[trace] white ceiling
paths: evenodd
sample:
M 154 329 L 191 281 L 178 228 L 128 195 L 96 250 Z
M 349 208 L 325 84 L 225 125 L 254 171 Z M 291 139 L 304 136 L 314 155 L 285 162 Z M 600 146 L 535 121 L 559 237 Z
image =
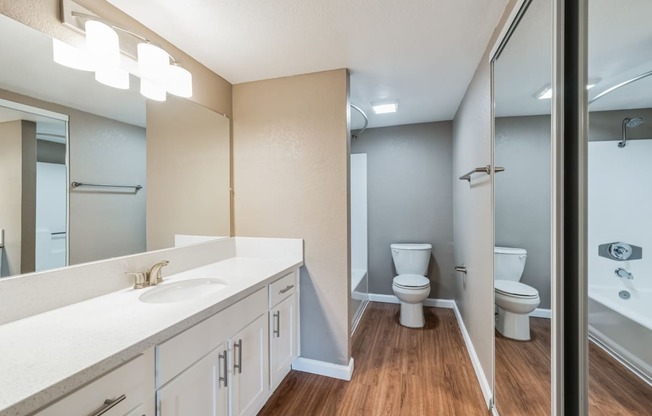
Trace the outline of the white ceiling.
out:
M 652 26 L 649 22 L 652 11 L 652 0 L 628 0 L 626 6 L 621 2 L 610 0 L 589 0 L 589 58 L 588 73 L 589 79 L 600 79 L 599 83 L 588 92 L 589 100 L 611 87 L 645 72 L 652 71 Z M 513 116 L 551 114 L 551 100 L 537 100 L 534 95 L 545 85 L 551 83 L 552 65 L 552 0 L 533 0 L 530 6 L 495 65 L 495 108 L 497 116 Z M 652 108 L 652 77 L 629 85 L 604 96 L 589 106 L 589 111 L 598 111 L 622 109 Z
M 505 6 L 507 0 L 419 0 L 397 1 L 359 0 L 185 0 L 153 0 L 149 1 L 107 0 L 126 12 L 233 84 L 347 67 L 351 73 L 351 102 L 361 107 L 369 115 L 371 127 L 453 119 L 456 111 Z M 370 102 L 398 99 L 400 108 L 396 114 L 380 115 L 371 114 Z

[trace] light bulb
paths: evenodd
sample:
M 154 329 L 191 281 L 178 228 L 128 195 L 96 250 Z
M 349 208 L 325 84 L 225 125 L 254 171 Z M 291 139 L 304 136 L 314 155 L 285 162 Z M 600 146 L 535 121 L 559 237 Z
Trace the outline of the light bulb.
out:
M 112 87 L 122 89 L 129 89 L 129 73 L 121 68 L 98 68 L 95 72 L 95 79 L 99 82 Z
M 142 95 L 150 99 L 157 101 L 166 101 L 166 89 L 162 86 L 146 78 L 141 78 L 140 83 L 140 91 Z
M 94 67 L 91 60 L 85 52 L 57 39 L 53 38 L 52 40 L 53 52 L 53 59 L 55 63 L 71 68 L 86 71 L 93 71 Z
M 190 72 L 184 68 L 176 64 L 171 64 L 168 69 L 167 88 L 168 92 L 177 96 L 188 98 L 192 96 L 192 76 Z
M 118 35 L 112 28 L 105 24 L 97 21 L 89 20 L 85 24 L 87 49 L 94 64 L 96 69 L 116 68 L 120 66 L 120 52 Z
M 150 43 L 139 43 L 137 47 L 138 60 L 138 64 L 141 78 L 146 78 L 158 84 L 165 84 L 168 75 L 167 73 L 170 59 L 168 53 L 162 49 Z

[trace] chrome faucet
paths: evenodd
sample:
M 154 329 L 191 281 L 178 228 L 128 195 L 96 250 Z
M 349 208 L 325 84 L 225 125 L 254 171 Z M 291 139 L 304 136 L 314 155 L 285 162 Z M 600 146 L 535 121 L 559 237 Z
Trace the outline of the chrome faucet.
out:
M 161 269 L 169 264 L 169 260 L 164 260 L 155 264 L 149 269 L 148 269 L 146 273 L 148 285 L 153 286 L 162 283 L 163 279 L 161 275 Z
M 615 273 L 618 277 L 623 278 L 630 280 L 633 280 L 634 278 L 633 274 L 627 271 L 626 269 L 622 268 L 617 268 L 615 271 Z

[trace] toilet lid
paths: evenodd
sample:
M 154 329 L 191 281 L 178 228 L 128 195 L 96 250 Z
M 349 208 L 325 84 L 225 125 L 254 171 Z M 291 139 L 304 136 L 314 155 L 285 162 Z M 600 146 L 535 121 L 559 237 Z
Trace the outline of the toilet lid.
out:
M 425 276 L 414 274 L 402 274 L 394 277 L 393 282 L 395 285 L 406 288 L 420 288 L 424 287 L 429 286 L 430 282 Z
M 534 298 L 538 296 L 538 291 L 534 288 L 522 283 L 514 281 L 502 280 L 495 280 L 495 292 L 511 296 L 515 296 L 525 298 Z

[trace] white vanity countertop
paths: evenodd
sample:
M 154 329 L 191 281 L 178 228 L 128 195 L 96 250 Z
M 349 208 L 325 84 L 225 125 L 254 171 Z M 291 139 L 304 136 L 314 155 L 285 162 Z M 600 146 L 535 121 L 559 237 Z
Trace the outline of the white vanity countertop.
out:
M 138 297 L 149 289 L 126 289 L 6 324 L 0 326 L 0 416 L 24 415 L 36 410 L 133 358 L 149 348 L 164 341 L 258 290 L 278 278 L 302 265 L 302 260 L 281 260 L 236 257 L 184 272 L 164 278 L 170 282 L 203 277 L 218 277 L 229 282 L 226 287 L 215 293 L 180 302 L 154 304 L 139 302 Z

